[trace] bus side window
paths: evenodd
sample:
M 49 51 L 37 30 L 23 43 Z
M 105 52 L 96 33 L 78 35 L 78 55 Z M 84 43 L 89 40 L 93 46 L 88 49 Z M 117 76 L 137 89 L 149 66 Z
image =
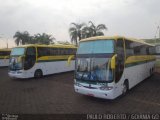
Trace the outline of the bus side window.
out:
M 63 48 L 61 48 L 61 55 L 65 55 L 65 49 Z
M 53 56 L 55 55 L 54 50 L 54 48 L 50 48 L 50 55 Z
M 68 55 L 66 53 L 66 48 L 64 48 L 64 55 Z
M 50 49 L 47 47 L 39 47 L 37 48 L 38 52 L 38 57 L 47 56 L 51 55 L 50 54 Z
M 75 55 L 76 53 L 76 49 L 74 47 L 72 50 L 72 54 Z
M 155 47 L 155 51 L 156 55 L 160 55 L 160 45 L 156 45 Z
M 62 49 L 60 47 L 58 50 L 58 55 L 62 55 Z
M 146 51 L 147 55 L 149 55 L 149 46 L 147 46 Z
M 68 51 L 68 55 L 71 55 L 71 49 L 69 47 Z
M 131 41 L 125 40 L 126 54 L 126 58 L 130 57 L 128 56 L 133 56 L 134 55 L 133 42 Z
M 9 56 L 10 55 L 10 51 L 0 51 L 0 56 Z
M 55 54 L 58 55 L 60 54 L 60 52 L 59 48 L 56 48 L 55 50 Z
M 149 53 L 150 55 L 154 55 L 156 52 L 155 47 L 149 47 Z

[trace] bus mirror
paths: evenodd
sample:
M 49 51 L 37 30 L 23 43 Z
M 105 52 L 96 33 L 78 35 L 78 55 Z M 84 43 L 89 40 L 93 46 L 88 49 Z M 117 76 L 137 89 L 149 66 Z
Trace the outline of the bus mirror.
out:
M 115 69 L 116 60 L 117 54 L 115 55 L 111 58 L 111 69 Z
M 74 55 L 72 55 L 68 57 L 68 63 L 67 61 L 68 65 L 69 67 L 71 63 L 71 61 L 74 57 Z
M 22 56 L 20 56 L 17 58 L 17 62 L 20 63 L 22 60 Z

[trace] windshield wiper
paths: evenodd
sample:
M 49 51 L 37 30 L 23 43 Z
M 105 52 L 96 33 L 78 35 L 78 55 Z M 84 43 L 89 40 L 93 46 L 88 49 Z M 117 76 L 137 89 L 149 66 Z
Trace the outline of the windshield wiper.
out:
M 82 80 L 84 75 L 86 72 L 83 72 L 81 78 L 80 79 Z M 88 67 L 88 61 L 87 64 L 86 69 L 87 67 L 86 71 L 87 71 Z

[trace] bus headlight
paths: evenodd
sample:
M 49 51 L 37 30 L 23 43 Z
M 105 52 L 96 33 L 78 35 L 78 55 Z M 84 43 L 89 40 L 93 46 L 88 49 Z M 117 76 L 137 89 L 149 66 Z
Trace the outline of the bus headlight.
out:
M 23 72 L 21 71 L 17 71 L 17 74 L 21 74 Z
M 102 90 L 112 90 L 113 88 L 113 86 L 103 86 L 98 89 Z
M 75 85 L 79 87 L 83 87 L 82 86 L 80 83 L 76 82 L 75 81 Z

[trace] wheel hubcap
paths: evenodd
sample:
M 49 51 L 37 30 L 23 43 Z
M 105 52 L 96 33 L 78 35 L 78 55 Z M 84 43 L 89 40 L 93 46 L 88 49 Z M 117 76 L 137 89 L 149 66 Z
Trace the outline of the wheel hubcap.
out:
M 41 72 L 39 71 L 36 72 L 36 77 L 39 77 L 37 78 L 41 77 Z
M 125 94 L 127 90 L 127 88 L 125 84 L 123 86 L 123 94 Z

